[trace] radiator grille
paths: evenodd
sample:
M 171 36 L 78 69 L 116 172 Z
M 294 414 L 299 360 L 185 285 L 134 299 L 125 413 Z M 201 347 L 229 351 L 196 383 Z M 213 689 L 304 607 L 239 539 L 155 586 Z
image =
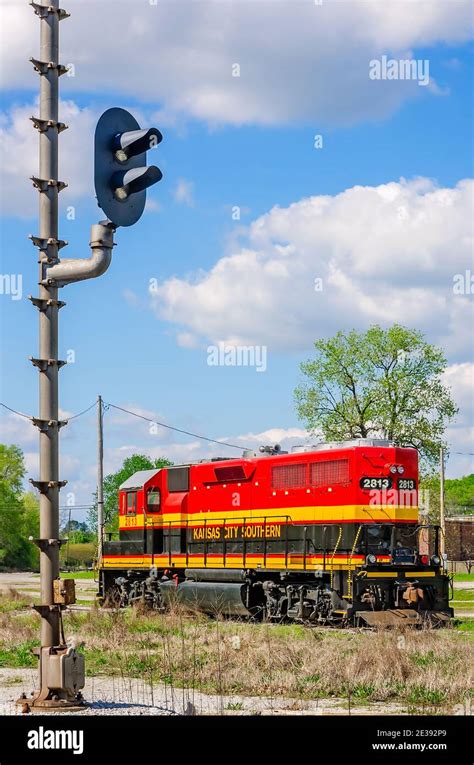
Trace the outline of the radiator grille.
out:
M 312 486 L 317 486 L 349 483 L 349 459 L 340 459 L 314 463 L 310 464 L 310 482 Z
M 272 473 L 272 485 L 274 489 L 284 489 L 304 487 L 307 483 L 307 464 L 295 464 L 291 465 L 273 466 Z

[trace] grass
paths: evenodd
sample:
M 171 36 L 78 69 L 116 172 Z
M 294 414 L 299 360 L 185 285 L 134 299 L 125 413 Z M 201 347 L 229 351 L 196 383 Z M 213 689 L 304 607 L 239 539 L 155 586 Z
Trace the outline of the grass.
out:
M 8 687 L 16 685 L 23 683 L 24 678 L 20 675 L 16 675 L 18 676 L 9 676 L 11 677 L 2 678 L 2 684 L 4 687 Z
M 38 659 L 31 651 L 31 649 L 39 645 L 39 640 L 29 640 L 8 648 L 6 647 L 0 647 L 0 667 L 27 668 L 37 666 Z
M 474 590 L 454 589 L 454 601 L 470 601 L 474 606 Z
M 87 579 L 94 579 L 96 574 L 94 570 L 91 571 L 87 570 L 80 571 L 61 571 L 60 574 L 62 578 Z M 39 572 L 32 575 L 39 577 Z
M 70 572 L 68 573 L 64 572 L 61 574 L 63 578 L 86 579 L 94 580 L 96 573 L 95 571 L 79 571 L 75 572 Z
M 32 600 L 23 594 L 20 594 L 15 588 L 9 588 L 9 590 L 0 594 L 0 614 L 5 613 L 9 613 L 26 609 L 31 607 Z
M 474 632 L 474 618 L 468 617 L 460 618 L 456 617 L 454 621 L 456 621 L 454 625 L 456 629 L 462 632 Z
M 470 573 L 455 573 L 454 576 L 454 581 L 461 582 L 472 582 L 474 585 L 474 573 L 468 574 Z
M 463 610 L 470 611 L 474 611 L 474 591 L 470 590 L 460 590 L 454 589 L 454 598 L 450 602 L 451 607 L 453 607 L 456 613 Z
M 401 702 L 407 705 L 448 709 L 468 698 L 472 685 L 468 669 L 472 664 L 473 644 L 469 633 L 474 626 L 474 620 L 457 619 L 455 629 L 401 632 L 392 630 L 382 632 L 325 630 L 294 625 L 269 625 L 208 618 L 201 614 L 189 614 L 175 607 L 170 613 L 160 614 L 131 609 L 116 612 L 92 611 L 65 613 L 65 633 L 79 645 L 83 640 L 87 674 L 140 678 L 149 683 L 165 683 L 176 688 L 185 687 L 223 695 L 287 697 L 299 700 L 330 698 L 345 698 L 356 704 L 375 702 Z M 30 649 L 38 644 L 39 616 L 35 612 L 11 615 L 7 610 L 0 614 L 0 667 L 35 667 L 37 660 Z

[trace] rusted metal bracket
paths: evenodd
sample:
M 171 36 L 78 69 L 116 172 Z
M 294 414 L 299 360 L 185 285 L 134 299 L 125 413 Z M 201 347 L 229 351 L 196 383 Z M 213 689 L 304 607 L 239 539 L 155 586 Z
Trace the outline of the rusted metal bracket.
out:
M 62 181 L 51 179 L 43 179 L 33 176 L 30 177 L 30 178 L 36 188 L 41 192 L 45 192 L 49 190 L 49 188 L 56 187 L 60 193 L 68 184 Z
M 56 69 L 58 72 L 58 77 L 64 74 L 68 71 L 68 67 L 58 63 L 54 62 L 48 62 L 39 60 L 32 57 L 29 59 L 32 64 L 35 70 L 41 75 L 45 75 L 50 71 Z
M 49 547 L 54 547 L 56 546 L 61 547 L 62 545 L 67 543 L 67 539 L 36 539 L 30 538 L 30 541 L 34 544 L 44 553 Z
M 49 429 L 54 428 L 60 429 L 68 424 L 68 420 L 50 420 L 33 417 L 32 416 L 31 421 L 37 428 L 43 432 L 47 432 Z
M 33 235 L 29 235 L 28 239 L 29 238 L 32 242 L 32 244 L 42 250 L 46 249 L 48 245 L 55 245 L 59 250 L 68 245 L 68 241 L 64 240 L 52 238 L 44 238 Z
M 37 3 L 32 1 L 29 4 L 33 9 L 36 15 L 37 15 L 41 18 L 46 18 L 48 15 L 57 14 L 60 21 L 69 17 L 71 17 L 69 13 L 63 9 L 52 6 L 48 6 Z
M 67 361 L 56 359 L 42 359 L 31 357 L 29 359 L 33 365 L 39 368 L 41 372 L 45 372 L 49 366 L 57 365 L 59 370 L 63 366 L 67 364 Z
M 50 612 L 60 612 L 66 608 L 66 606 L 62 604 L 55 604 L 47 605 L 35 604 L 31 607 L 43 617 L 47 616 Z M 36 655 L 42 650 L 38 648 L 38 652 Z
M 48 494 L 49 489 L 56 488 L 60 489 L 67 484 L 67 480 L 59 481 L 44 481 L 32 479 L 29 479 L 29 482 L 42 494 Z
M 50 307 L 57 307 L 59 310 L 67 304 L 63 301 L 50 299 L 37 298 L 30 295 L 29 294 L 28 298 L 32 303 L 36 307 L 42 312 L 46 311 Z
M 37 117 L 31 116 L 30 119 L 33 123 L 34 127 L 40 131 L 38 132 L 46 132 L 50 128 L 56 128 L 59 133 L 69 128 L 65 123 L 50 119 L 51 120 L 42 119 Z

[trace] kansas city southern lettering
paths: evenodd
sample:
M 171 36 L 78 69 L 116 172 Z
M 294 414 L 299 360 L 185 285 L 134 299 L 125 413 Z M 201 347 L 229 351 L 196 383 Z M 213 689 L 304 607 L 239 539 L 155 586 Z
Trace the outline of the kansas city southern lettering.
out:
M 228 540 L 251 539 L 276 538 L 281 538 L 281 526 L 277 524 L 269 524 L 265 525 L 220 526 L 192 528 L 192 535 L 193 541 L 214 540 L 212 541 Z

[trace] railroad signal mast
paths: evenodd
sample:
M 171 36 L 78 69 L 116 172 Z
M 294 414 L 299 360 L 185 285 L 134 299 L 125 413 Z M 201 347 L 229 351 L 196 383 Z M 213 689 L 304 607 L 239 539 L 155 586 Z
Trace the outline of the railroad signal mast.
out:
M 48 0 L 44 4 L 33 2 L 29 3 L 40 20 L 40 58 L 30 59 L 40 79 L 40 114 L 30 119 L 39 133 L 39 175 L 31 178 L 39 194 L 39 235 L 30 237 L 39 254 L 39 297 L 29 297 L 39 314 L 39 356 L 30 360 L 39 369 L 39 416 L 32 419 L 39 432 L 40 476 L 31 482 L 40 492 L 40 539 L 34 540 L 40 551 L 41 603 L 34 606 L 41 616 L 41 646 L 38 650 L 39 662 L 39 689 L 30 699 L 20 698 L 20 702 L 40 711 L 77 708 L 84 704 L 81 693 L 84 683 L 84 657 L 65 642 L 61 613 L 69 603 L 74 602 L 74 594 L 66 580 L 61 580 L 59 570 L 60 545 L 64 542 L 59 537 L 59 491 L 67 483 L 59 478 L 59 430 L 68 423 L 59 419 L 58 373 L 65 362 L 58 359 L 58 314 L 65 303 L 59 299 L 59 289 L 75 282 L 98 277 L 106 271 L 111 262 L 115 231 L 120 226 L 129 226 L 138 221 L 145 207 L 146 189 L 161 179 L 161 171 L 156 167 L 143 167 L 146 151 L 159 143 L 163 137 L 155 127 L 142 131 L 133 116 L 121 109 L 109 109 L 100 119 L 96 129 L 95 180 L 97 200 L 108 219 L 91 226 L 91 257 L 83 259 L 63 259 L 59 257 L 60 250 L 68 244 L 58 237 L 58 196 L 67 184 L 58 179 L 59 134 L 68 127 L 59 121 L 59 77 L 68 70 L 59 61 L 59 25 L 69 14 L 59 7 L 59 0 Z

